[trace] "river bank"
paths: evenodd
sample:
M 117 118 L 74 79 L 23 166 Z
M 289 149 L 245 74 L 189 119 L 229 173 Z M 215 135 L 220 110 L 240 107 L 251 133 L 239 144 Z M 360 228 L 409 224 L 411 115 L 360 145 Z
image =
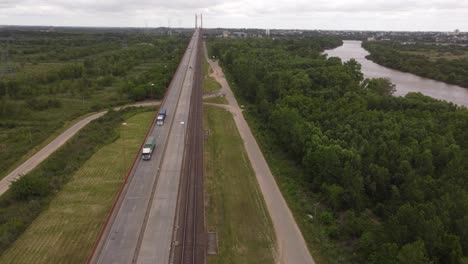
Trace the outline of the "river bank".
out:
M 403 96 L 410 92 L 419 92 L 425 95 L 438 99 L 447 101 L 468 107 L 468 89 L 459 86 L 447 84 L 443 82 L 436 81 L 418 76 L 413 74 L 401 72 L 396 70 L 390 69 L 375 63 L 365 58 L 369 53 L 361 47 L 361 41 L 356 41 L 344 40 L 342 46 L 331 50 L 327 50 L 323 53 L 327 53 L 329 57 L 340 57 L 344 62 L 353 58 L 361 64 L 362 68 L 361 70 L 366 78 L 389 78 L 396 86 L 396 96 Z

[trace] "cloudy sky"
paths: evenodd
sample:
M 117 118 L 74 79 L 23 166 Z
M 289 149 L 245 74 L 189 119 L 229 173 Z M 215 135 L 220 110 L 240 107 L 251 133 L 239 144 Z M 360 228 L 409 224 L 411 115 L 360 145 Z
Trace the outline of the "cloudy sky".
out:
M 0 25 L 42 25 L 65 26 L 103 26 L 156 27 L 169 25 L 175 27 L 189 27 L 194 25 L 194 13 L 204 13 L 204 27 L 259 28 L 333 29 L 376 30 L 420 30 L 451 31 L 458 28 L 462 31 L 468 31 L 468 0 L 281 0 L 136 0 L 131 1 L 117 0 L 0 0 Z

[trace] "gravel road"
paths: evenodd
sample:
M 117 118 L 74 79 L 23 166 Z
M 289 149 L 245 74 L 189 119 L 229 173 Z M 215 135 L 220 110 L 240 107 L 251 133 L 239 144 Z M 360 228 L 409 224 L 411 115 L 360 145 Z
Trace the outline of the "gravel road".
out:
M 102 116 L 107 113 L 108 110 L 96 113 L 81 120 L 75 124 L 70 127 L 47 145 L 36 153 L 31 157 L 11 172 L 5 177 L 0 181 L 0 196 L 4 194 L 8 190 L 11 183 L 32 170 L 75 135 L 76 133 L 92 121 Z M 114 108 L 116 110 L 123 108 L 135 106 L 136 107 L 140 107 L 156 105 L 160 103 L 156 101 L 147 101 Z
M 277 263 L 300 264 L 306 264 L 315 263 L 308 250 L 306 243 L 301 233 L 289 208 L 280 191 L 265 159 L 245 119 L 233 93 L 228 83 L 225 78 L 222 70 L 218 63 L 207 58 L 206 45 L 205 48 L 205 56 L 213 70 L 211 76 L 217 80 L 222 86 L 220 93 L 224 93 L 229 105 L 221 105 L 213 104 L 224 108 L 232 113 L 245 147 L 247 153 L 255 173 L 273 223 L 275 231 L 278 246 L 277 251 Z

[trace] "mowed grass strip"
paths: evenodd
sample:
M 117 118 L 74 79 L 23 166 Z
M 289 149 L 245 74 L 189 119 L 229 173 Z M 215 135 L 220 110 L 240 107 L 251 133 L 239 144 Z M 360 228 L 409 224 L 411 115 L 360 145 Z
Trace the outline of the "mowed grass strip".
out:
M 206 103 L 225 104 L 229 104 L 228 103 L 227 99 L 223 96 L 214 96 L 216 97 L 212 97 L 206 98 L 202 101 Z
M 221 89 L 221 85 L 213 78 L 210 75 L 212 72 L 211 66 L 209 64 L 206 60 L 207 59 L 203 59 L 203 77 L 204 75 L 203 82 L 203 93 L 208 94 L 216 92 Z
M 0 263 L 85 263 L 86 258 L 90 251 L 124 178 L 124 161 L 122 136 L 114 142 L 99 149 L 72 177 L 69 181 L 51 202 L 49 208 L 42 212 L 32 224 L 0 258 Z M 143 112 L 126 119 L 127 125 L 121 127 L 125 140 L 126 168 L 129 168 L 143 140 L 147 130 L 154 116 L 154 112 Z
M 274 263 L 276 245 L 274 232 L 271 220 L 268 213 L 254 173 L 244 148 L 243 143 L 231 114 L 225 110 L 212 106 L 204 106 L 204 127 L 210 131 L 208 138 L 205 142 L 204 153 L 205 175 L 206 219 L 208 231 L 216 231 L 218 239 L 218 255 L 207 257 L 207 263 L 211 264 L 218 263 L 237 263 L 241 264 L 252 263 Z

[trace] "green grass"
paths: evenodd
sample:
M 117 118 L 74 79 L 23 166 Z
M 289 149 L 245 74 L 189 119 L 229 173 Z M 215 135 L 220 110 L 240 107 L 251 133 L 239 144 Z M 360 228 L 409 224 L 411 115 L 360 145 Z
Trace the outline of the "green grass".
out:
M 223 96 L 218 96 L 214 97 L 210 97 L 203 100 L 203 102 L 209 103 L 222 104 L 228 104 L 228 103 L 227 99 Z
M 210 134 L 204 148 L 205 170 L 205 188 L 207 203 L 206 217 L 207 231 L 217 231 L 219 251 L 217 256 L 208 256 L 207 263 L 211 264 L 220 263 L 237 263 L 241 264 L 248 263 L 275 263 L 275 237 L 272 223 L 265 206 L 256 178 L 244 149 L 243 144 L 231 114 L 224 110 L 211 106 L 205 106 L 204 111 L 204 121 L 205 129 L 209 129 Z
M 417 55 L 422 55 L 427 57 L 432 61 L 436 61 L 439 59 L 455 60 L 456 59 L 468 59 L 468 52 L 461 53 L 457 55 L 450 52 L 444 52 L 433 50 L 429 50 L 425 51 L 399 51 L 404 54 Z
M 64 66 L 72 64 L 72 62 L 43 62 L 41 63 L 24 63 L 22 64 L 18 63 L 14 65 L 17 67 L 18 72 L 13 72 L 5 75 L 5 78 L 10 79 L 14 79 L 26 77 L 37 76 L 43 75 L 52 70 L 58 70 L 64 67 Z
M 0 263 L 84 263 L 112 204 L 116 194 L 123 180 L 125 171 L 123 164 L 123 151 L 122 136 L 117 140 L 101 148 L 80 168 L 56 195 L 52 200 L 48 208 L 42 212 L 28 228 L 0 257 Z M 121 128 L 125 138 L 126 168 L 128 169 L 141 143 L 154 115 L 154 111 L 140 113 L 126 118 L 127 126 Z
M 75 119 L 71 121 L 66 121 L 62 128 L 59 129 L 55 131 L 46 139 L 39 144 L 30 149 L 28 152 L 18 159 L 17 158 L 16 162 L 11 165 L 10 168 L 2 172 L 0 172 L 0 180 L 3 178 L 35 154 L 48 144 L 51 142 L 62 133 L 75 124 L 87 117 L 96 113 L 97 112 L 92 112 L 87 114 L 86 114 Z
M 203 76 L 204 74 L 203 83 L 203 91 L 206 95 L 207 94 L 213 93 L 221 89 L 221 86 L 214 78 L 210 77 L 212 70 L 208 62 L 204 59 L 203 60 Z
M 9 32 L 16 41 L 10 48 L 12 52 L 10 72 L 0 79 L 0 90 L 4 90 L 0 99 L 0 179 L 33 153 L 39 148 L 49 142 L 50 137 L 61 131 L 69 122 L 88 113 L 103 110 L 113 106 L 125 104 L 137 100 L 161 98 L 174 70 L 183 54 L 188 38 L 153 36 L 137 33 L 133 34 L 123 31 L 119 33 L 103 33 L 83 32 L 78 34 L 66 32 L 57 32 L 51 35 L 40 34 L 35 31 L 15 31 Z M 120 37 L 124 37 L 129 48 L 123 48 Z M 155 43 L 154 47 L 137 45 L 144 42 Z M 150 89 L 144 89 L 151 83 L 155 85 Z M 56 103 L 47 104 L 48 100 Z
M 55 97 L 61 102 L 62 106 L 58 108 L 52 108 L 42 111 L 35 111 L 30 109 L 26 106 L 26 102 L 19 100 L 9 102 L 10 113 L 8 113 L 8 117 L 0 117 L 0 161 L 0 179 L 19 165 L 18 161 L 30 156 L 32 150 L 39 148 L 49 142 L 49 139 L 63 130 L 71 122 L 82 116 L 100 109 L 104 108 L 103 105 L 110 105 L 112 101 L 117 102 L 119 100 L 110 97 L 117 97 L 116 91 L 107 91 L 106 95 L 82 99 L 59 96 Z M 97 105 L 101 105 L 101 107 L 92 107 Z

